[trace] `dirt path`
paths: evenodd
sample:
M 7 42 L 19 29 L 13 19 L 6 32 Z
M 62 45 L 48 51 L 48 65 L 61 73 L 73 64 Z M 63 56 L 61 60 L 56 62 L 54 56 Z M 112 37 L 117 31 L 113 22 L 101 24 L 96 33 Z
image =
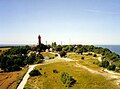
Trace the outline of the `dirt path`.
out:
M 23 78 L 23 79 L 17 88 L 18 89 L 23 89 L 25 85 L 26 84 L 29 77 L 29 73 L 33 70 L 36 65 L 37 67 L 36 63 L 35 65 L 30 65 L 28 70 L 24 77 Z
M 104 69 L 97 71 L 99 70 L 94 70 L 80 64 L 79 65 L 76 61 L 76 65 L 74 66 L 82 68 L 90 72 L 91 73 L 97 74 L 101 75 L 105 77 L 109 80 L 112 80 L 115 84 L 120 85 L 120 73 L 114 72 L 115 71 L 110 71 L 106 69 Z M 102 61 L 100 56 L 99 58 L 98 56 L 98 60 L 101 61 Z

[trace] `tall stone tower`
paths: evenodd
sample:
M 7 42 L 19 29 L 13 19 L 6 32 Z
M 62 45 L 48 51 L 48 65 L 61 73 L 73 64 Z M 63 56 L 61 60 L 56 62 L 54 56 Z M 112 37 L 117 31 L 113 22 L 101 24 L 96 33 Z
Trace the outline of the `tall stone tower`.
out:
M 41 36 L 39 34 L 38 39 L 38 44 L 40 47 L 41 43 Z

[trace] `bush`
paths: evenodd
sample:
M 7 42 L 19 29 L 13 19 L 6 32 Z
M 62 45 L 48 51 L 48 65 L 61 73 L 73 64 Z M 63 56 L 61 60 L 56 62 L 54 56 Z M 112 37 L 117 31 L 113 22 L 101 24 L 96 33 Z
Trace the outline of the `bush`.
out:
M 11 68 L 13 68 L 13 71 L 20 71 L 22 69 L 17 65 L 15 65 Z
M 38 71 L 40 70 L 35 69 L 33 70 L 29 73 L 30 76 L 34 76 L 43 75 Z
M 61 57 L 64 57 L 66 54 L 66 52 L 64 51 L 62 51 L 59 53 Z
M 109 70 L 113 70 L 113 72 L 116 68 L 117 67 L 113 64 L 111 65 L 110 65 L 106 68 Z
M 55 54 L 55 57 L 59 56 L 57 55 L 59 54 Z
M 65 84 L 66 87 L 71 87 L 75 84 L 76 80 L 71 76 L 67 73 L 63 72 L 61 75 L 61 80 L 63 84 Z
M 84 60 L 84 57 L 81 57 L 82 60 Z
M 16 71 L 20 71 L 21 69 L 18 65 L 15 65 L 7 67 L 5 71 L 10 72 Z
M 39 63 L 43 63 L 44 60 L 40 59 L 36 61 L 37 65 Z
M 98 64 L 100 65 L 98 66 L 106 68 L 109 66 L 109 62 L 106 60 L 104 60 Z
M 93 57 L 97 57 L 96 53 L 95 55 L 94 53 Z
M 88 53 L 87 55 L 92 55 L 92 53 Z
M 58 70 L 54 69 L 53 72 L 54 73 L 58 73 Z

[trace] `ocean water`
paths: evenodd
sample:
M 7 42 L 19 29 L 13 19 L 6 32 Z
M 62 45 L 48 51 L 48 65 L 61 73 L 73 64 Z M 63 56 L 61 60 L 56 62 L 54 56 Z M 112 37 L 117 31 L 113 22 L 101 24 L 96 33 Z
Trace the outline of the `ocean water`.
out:
M 97 47 L 101 47 L 110 49 L 111 51 L 115 52 L 120 55 L 120 45 L 97 45 Z

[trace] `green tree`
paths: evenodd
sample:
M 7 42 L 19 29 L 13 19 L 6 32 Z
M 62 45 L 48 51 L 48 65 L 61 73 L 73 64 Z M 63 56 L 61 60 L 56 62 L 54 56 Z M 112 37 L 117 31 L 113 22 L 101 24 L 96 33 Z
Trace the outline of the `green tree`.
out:
M 28 74 L 31 76 L 35 76 L 42 75 L 39 70 L 35 69 L 33 70 Z
M 56 46 L 55 50 L 58 51 L 62 51 L 62 47 L 63 46 L 59 45 L 57 46 Z

